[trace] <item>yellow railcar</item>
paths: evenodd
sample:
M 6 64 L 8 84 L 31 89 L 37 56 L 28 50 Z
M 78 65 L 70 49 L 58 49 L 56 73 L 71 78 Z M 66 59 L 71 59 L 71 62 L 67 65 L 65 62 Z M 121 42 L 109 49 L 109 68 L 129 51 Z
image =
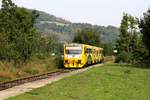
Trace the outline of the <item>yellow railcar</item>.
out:
M 102 53 L 103 49 L 103 48 L 93 46 L 84 44 L 72 43 L 68 44 L 65 44 L 64 47 L 64 67 L 67 68 L 81 68 L 87 65 L 89 65 L 97 63 L 103 62 L 104 58 Z

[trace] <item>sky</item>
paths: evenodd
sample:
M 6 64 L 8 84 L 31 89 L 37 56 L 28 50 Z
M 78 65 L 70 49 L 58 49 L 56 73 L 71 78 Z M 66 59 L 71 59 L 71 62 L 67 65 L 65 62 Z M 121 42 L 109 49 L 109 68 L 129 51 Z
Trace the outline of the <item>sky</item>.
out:
M 40 10 L 56 16 L 59 17 L 63 18 L 72 22 L 89 23 L 95 25 L 100 25 L 104 26 L 113 25 L 119 27 L 120 25 L 123 13 L 123 12 L 128 13 L 136 17 L 142 17 L 143 13 L 147 11 L 150 6 L 150 0 L 11 0 L 16 4 L 21 7 L 27 7 L 25 8 Z M 1 1 L 0 4 L 1 6 Z

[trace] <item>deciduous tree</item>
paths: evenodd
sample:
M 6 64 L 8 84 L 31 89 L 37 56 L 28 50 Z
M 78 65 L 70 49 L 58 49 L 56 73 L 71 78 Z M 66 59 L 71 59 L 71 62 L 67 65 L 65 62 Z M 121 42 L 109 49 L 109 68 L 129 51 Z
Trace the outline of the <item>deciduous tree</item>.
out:
M 145 14 L 144 12 L 144 17 L 143 18 L 139 20 L 139 25 L 140 31 L 142 34 L 142 39 L 145 45 L 149 52 L 149 56 L 150 54 L 150 9 L 148 9 L 148 10 Z
M 77 32 L 76 36 L 74 38 L 73 42 L 80 43 L 82 43 L 96 46 L 100 46 L 100 33 L 96 32 L 97 31 L 91 28 L 85 28 Z
M 39 35 L 33 27 L 35 20 L 35 18 L 39 15 L 34 11 L 30 11 L 24 8 L 20 8 L 15 5 L 11 0 L 2 0 L 2 7 L 0 11 L 0 33 L 4 34 L 6 35 L 1 35 L 5 38 L 6 42 L 6 46 L 9 51 L 6 50 L 6 52 L 2 54 L 4 55 L 6 59 L 12 60 L 11 59 L 16 61 L 17 60 L 21 60 L 25 61 L 25 60 L 30 58 L 32 55 L 35 49 L 37 39 Z

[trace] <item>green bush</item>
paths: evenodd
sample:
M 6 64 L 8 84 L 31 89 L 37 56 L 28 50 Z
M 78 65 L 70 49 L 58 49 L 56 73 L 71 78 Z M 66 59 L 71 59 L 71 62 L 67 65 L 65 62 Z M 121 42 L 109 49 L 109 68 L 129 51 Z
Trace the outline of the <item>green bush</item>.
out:
M 54 60 L 55 66 L 57 66 L 59 68 L 63 68 L 64 67 L 63 64 L 63 59 L 61 55 L 56 55 Z
M 42 53 L 39 53 L 33 56 L 37 57 L 35 58 L 42 59 L 46 59 L 47 57 L 47 55 Z
M 39 72 L 36 68 L 32 67 L 29 68 L 31 69 L 27 68 L 24 70 L 24 71 L 29 74 L 34 75 L 39 73 Z
M 117 55 L 115 62 L 117 63 L 121 62 L 126 63 L 130 63 L 132 60 L 132 54 L 125 51 L 122 51 L 121 53 Z

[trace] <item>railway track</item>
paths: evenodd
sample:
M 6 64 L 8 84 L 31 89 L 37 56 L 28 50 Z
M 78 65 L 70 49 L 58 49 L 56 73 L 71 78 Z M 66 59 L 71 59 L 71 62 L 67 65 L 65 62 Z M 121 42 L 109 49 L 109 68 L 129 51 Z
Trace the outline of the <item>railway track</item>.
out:
M 42 74 L 29 77 L 18 79 L 15 80 L 2 83 L 0 83 L 0 91 L 5 90 L 12 87 L 20 85 L 26 83 L 34 81 L 48 78 L 58 75 L 65 73 L 66 73 L 76 70 L 74 69 L 60 69 L 60 70 L 53 72 L 46 73 Z
M 49 78 L 51 78 L 51 77 L 65 73 L 67 73 L 78 69 L 61 69 L 54 72 L 51 72 L 42 74 L 29 77 L 18 79 L 6 82 L 0 83 L 0 91 L 5 90 L 9 88 L 13 88 L 12 87 L 20 85 L 25 83 L 32 82 L 38 80 Z M 107 56 L 106 58 L 105 56 L 105 61 L 104 62 L 112 61 L 113 60 L 112 56 Z
M 104 58 L 104 62 L 114 61 L 115 57 L 116 56 L 105 56 Z

